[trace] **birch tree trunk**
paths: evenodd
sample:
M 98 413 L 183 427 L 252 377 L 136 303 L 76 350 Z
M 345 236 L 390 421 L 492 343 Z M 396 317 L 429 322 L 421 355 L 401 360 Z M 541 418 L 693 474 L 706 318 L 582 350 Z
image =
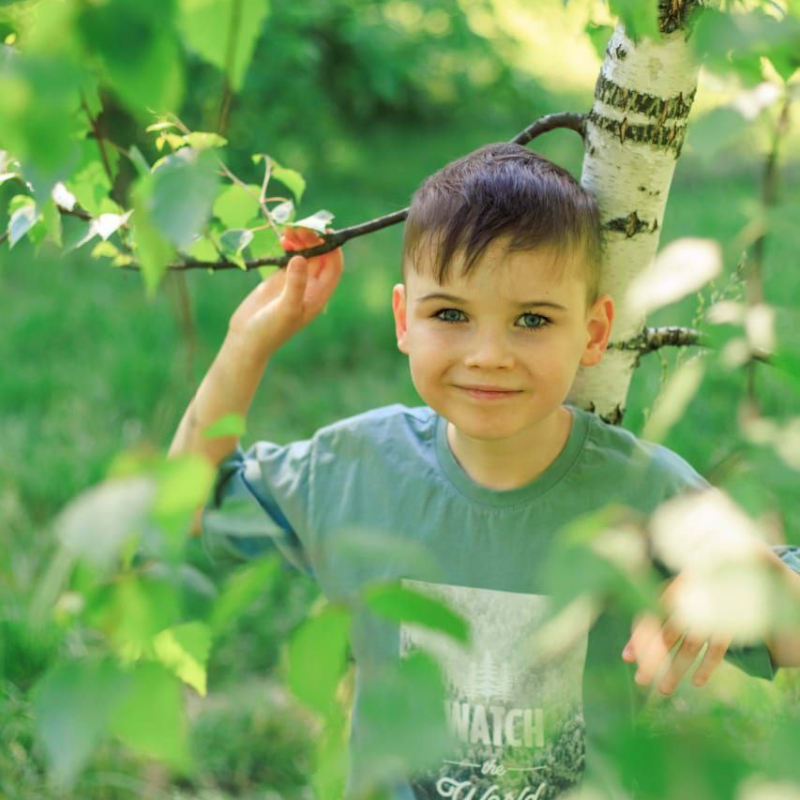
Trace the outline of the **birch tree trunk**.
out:
M 644 37 L 637 43 L 628 38 L 622 25 L 618 25 L 609 43 L 595 89 L 594 103 L 586 122 L 581 184 L 597 198 L 603 228 L 606 248 L 600 291 L 614 297 L 615 311 L 611 341 L 625 341 L 640 334 L 646 319 L 626 304 L 626 290 L 633 279 L 653 261 L 658 245 L 663 217 L 674 170 L 683 143 L 688 115 L 695 95 L 699 66 L 687 41 L 686 16 L 696 4 L 682 0 L 661 4 L 659 26 L 662 32 L 658 42 Z M 609 348 L 601 362 L 593 367 L 580 367 L 568 400 L 599 414 L 605 421 L 619 425 L 624 414 L 627 392 L 639 355 L 636 351 Z

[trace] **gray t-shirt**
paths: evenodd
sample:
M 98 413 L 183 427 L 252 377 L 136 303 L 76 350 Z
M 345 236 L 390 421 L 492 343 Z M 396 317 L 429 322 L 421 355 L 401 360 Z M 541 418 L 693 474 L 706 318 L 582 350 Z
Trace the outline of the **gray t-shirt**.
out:
M 463 746 L 451 758 L 397 786 L 395 796 L 406 800 L 448 797 L 467 800 L 474 785 L 474 798 L 511 793 L 541 800 L 557 797 L 588 774 L 601 775 L 605 743 L 616 726 L 630 721 L 644 694 L 632 679 L 636 667 L 623 661 L 620 653 L 631 632 L 631 618 L 609 609 L 556 661 L 541 661 L 528 643 L 548 603 L 541 566 L 556 532 L 576 517 L 615 502 L 647 515 L 668 497 L 710 485 L 682 458 L 663 446 L 641 440 L 627 430 L 604 423 L 597 415 L 568 404 L 574 420 L 566 445 L 548 468 L 531 483 L 511 490 L 492 490 L 473 481 L 454 457 L 446 438 L 446 420 L 427 406 L 392 404 L 321 427 L 310 439 L 282 445 L 260 441 L 244 452 L 240 446 L 220 466 L 216 486 L 204 512 L 202 537 L 210 556 L 248 558 L 275 546 L 292 565 L 314 578 L 323 593 L 332 600 L 350 597 L 369 581 L 399 577 L 405 585 L 444 601 L 470 621 L 473 647 L 466 653 L 419 628 L 363 614 L 355 619 L 352 647 L 357 668 L 351 739 L 354 772 L 363 746 L 381 731 L 371 730 L 360 712 L 361 686 L 389 660 L 401 658 L 416 647 L 437 651 L 445 675 L 447 724 Z M 776 670 L 764 645 L 731 649 L 725 657 L 750 675 L 772 680 Z

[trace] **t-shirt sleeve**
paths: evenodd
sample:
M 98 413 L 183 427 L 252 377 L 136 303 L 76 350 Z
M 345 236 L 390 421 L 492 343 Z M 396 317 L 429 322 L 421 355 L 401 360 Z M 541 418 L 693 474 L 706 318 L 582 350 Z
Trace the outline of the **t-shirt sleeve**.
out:
M 207 553 L 213 561 L 227 563 L 254 558 L 274 548 L 295 568 L 313 577 L 314 573 L 311 561 L 311 511 L 310 507 L 313 439 L 281 445 L 260 440 L 245 451 L 239 446 L 221 462 L 211 494 L 202 512 L 201 537 Z

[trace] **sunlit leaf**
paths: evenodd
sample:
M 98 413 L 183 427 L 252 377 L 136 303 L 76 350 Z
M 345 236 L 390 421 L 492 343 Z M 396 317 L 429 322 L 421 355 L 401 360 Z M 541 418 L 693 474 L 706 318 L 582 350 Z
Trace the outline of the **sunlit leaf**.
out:
M 275 222 L 282 224 L 287 223 L 294 215 L 294 205 L 292 201 L 284 201 L 272 208 L 270 212 Z
M 220 245 L 223 253 L 227 256 L 239 256 L 244 248 L 249 245 L 253 238 L 253 233 L 248 229 L 234 229 L 225 232 L 220 238 Z
M 158 634 L 154 640 L 154 651 L 159 661 L 186 683 L 191 686 L 201 695 L 206 695 L 206 666 L 211 646 L 211 632 L 207 625 L 198 621 L 194 621 L 169 628 Z
M 209 132 L 192 132 L 183 136 L 183 140 L 191 147 L 197 149 L 217 148 L 224 147 L 227 143 L 227 139 L 215 133 Z

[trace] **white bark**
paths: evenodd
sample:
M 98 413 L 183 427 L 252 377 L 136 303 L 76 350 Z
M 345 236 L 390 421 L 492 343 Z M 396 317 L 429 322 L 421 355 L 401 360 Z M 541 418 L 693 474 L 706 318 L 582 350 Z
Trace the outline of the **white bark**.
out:
M 599 291 L 610 294 L 615 301 L 615 316 L 610 342 L 621 342 L 638 335 L 645 325 L 645 318 L 627 306 L 625 294 L 633 278 L 650 265 L 656 253 L 669 189 L 684 136 L 686 122 L 695 91 L 699 67 L 686 40 L 686 30 L 662 35 L 658 41 L 643 38 L 637 44 L 628 38 L 622 26 L 618 26 L 609 42 L 595 92 L 595 99 L 587 121 L 581 184 L 597 198 L 607 248 Z M 620 423 L 637 356 L 636 351 L 623 351 L 610 347 L 599 365 L 580 368 L 568 400 L 596 412 L 609 422 Z

